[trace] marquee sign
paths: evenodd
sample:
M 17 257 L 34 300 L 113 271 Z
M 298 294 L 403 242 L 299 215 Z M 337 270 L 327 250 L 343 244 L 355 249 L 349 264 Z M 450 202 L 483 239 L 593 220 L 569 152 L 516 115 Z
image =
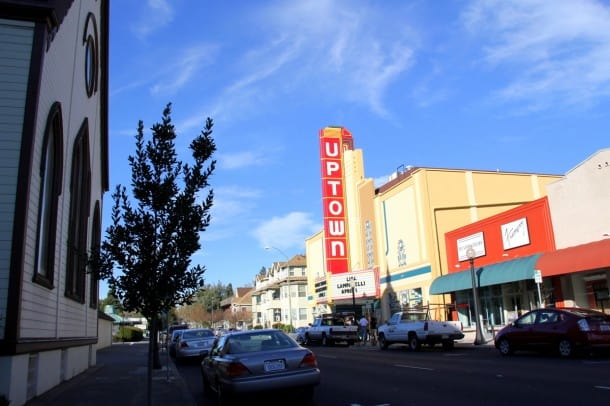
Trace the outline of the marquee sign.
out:
M 347 212 L 345 198 L 345 184 L 343 162 L 343 151 L 353 149 L 353 140 L 350 132 L 341 127 L 326 127 L 320 131 L 320 147 L 323 209 L 326 270 L 332 275 L 346 272 L 350 269 L 349 264 L 349 246 L 347 236 Z
M 374 269 L 344 273 L 340 275 L 330 275 L 332 300 L 352 299 L 352 283 L 354 286 L 353 298 L 378 298 L 380 295 L 378 279 L 378 269 L 374 267 Z

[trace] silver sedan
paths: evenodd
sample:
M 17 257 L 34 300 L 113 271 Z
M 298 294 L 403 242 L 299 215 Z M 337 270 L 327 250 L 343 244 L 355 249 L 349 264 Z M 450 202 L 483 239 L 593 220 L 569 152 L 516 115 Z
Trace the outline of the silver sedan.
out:
M 210 397 L 216 396 L 219 405 L 232 404 L 235 398 L 245 394 L 249 395 L 271 393 L 277 398 L 278 391 L 288 391 L 291 395 L 297 391 L 301 393 L 297 398 L 309 403 L 313 397 L 315 387 L 320 383 L 320 372 L 314 352 L 301 346 L 287 334 L 278 329 L 262 329 L 228 333 L 220 337 L 210 352 L 202 361 L 201 367 L 204 395 Z
M 175 347 L 176 360 L 179 361 L 190 359 L 200 358 L 206 355 L 211 349 L 216 339 L 216 337 L 212 329 L 206 328 L 201 328 L 199 329 L 192 329 L 184 330 L 183 329 L 176 342 Z

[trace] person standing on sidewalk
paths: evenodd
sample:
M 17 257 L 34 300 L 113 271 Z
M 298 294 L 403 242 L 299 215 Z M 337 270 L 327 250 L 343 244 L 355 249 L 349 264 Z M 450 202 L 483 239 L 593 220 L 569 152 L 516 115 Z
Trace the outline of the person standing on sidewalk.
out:
M 371 314 L 370 318 L 369 327 L 369 333 L 370 339 L 373 344 L 376 344 L 377 338 L 377 320 L 374 314 Z
M 363 315 L 359 321 L 360 339 L 362 343 L 366 343 L 368 336 L 368 325 L 369 323 L 367 318 Z

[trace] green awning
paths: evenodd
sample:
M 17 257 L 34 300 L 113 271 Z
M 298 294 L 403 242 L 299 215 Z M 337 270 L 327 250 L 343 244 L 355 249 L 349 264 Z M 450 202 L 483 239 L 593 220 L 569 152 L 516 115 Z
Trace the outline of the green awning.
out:
M 477 267 L 475 261 L 475 277 L 477 281 L 477 286 L 482 287 L 529 279 L 533 279 L 537 261 L 541 254 L 535 254 L 530 256 L 484 266 Z M 443 294 L 468 289 L 472 289 L 472 280 L 470 270 L 447 274 L 437 278 L 431 283 L 429 294 Z

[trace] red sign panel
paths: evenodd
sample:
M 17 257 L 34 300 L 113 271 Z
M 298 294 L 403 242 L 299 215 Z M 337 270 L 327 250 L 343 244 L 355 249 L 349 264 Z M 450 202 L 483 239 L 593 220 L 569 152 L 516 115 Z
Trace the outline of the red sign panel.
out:
M 343 150 L 352 148 L 353 142 L 350 132 L 342 128 L 330 128 L 320 130 L 320 147 L 323 209 L 324 223 L 326 270 L 332 274 L 349 272 L 349 246 L 347 238 L 347 219 L 345 203 L 345 193 L 343 163 Z

